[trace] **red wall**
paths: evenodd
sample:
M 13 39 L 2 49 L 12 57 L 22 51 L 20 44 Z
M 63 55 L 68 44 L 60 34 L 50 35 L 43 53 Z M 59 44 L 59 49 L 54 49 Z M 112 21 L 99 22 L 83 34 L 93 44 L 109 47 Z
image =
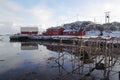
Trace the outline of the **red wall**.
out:
M 49 29 L 45 32 L 42 34 L 47 36 L 58 35 L 76 35 L 74 36 L 85 35 L 86 33 L 86 31 L 82 30 L 76 31 L 78 30 L 74 31 L 70 31 L 64 32 L 65 29 L 61 27 L 62 28 L 56 29 Z
M 49 29 L 45 32 L 42 34 L 47 36 L 58 35 L 63 35 L 63 32 L 64 28 L 61 28 L 57 29 Z
M 81 31 L 76 34 L 78 35 L 85 35 L 86 33 L 86 31 Z
M 21 34 L 38 34 L 38 32 L 21 32 Z

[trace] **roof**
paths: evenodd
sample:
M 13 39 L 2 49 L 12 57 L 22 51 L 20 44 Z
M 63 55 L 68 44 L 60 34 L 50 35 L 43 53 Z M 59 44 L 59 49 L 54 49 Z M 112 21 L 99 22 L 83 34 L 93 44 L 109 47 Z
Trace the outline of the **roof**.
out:
M 71 32 L 76 31 L 78 30 L 65 30 L 62 32 Z
M 46 29 L 48 30 L 59 29 L 64 27 L 59 27 L 61 26 L 57 27 L 53 27 Z
M 21 27 L 21 31 L 38 31 L 38 27 Z

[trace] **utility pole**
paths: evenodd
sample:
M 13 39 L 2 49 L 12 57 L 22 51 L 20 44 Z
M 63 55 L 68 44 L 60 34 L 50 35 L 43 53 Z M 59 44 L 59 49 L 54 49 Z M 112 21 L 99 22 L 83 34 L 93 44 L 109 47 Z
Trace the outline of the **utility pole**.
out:
M 96 29 L 96 19 L 94 16 L 94 23 L 95 25 L 93 26 L 95 31 Z
M 107 11 L 109 12 L 105 12 L 105 23 L 109 23 L 110 19 L 110 15 L 108 14 L 111 12 Z

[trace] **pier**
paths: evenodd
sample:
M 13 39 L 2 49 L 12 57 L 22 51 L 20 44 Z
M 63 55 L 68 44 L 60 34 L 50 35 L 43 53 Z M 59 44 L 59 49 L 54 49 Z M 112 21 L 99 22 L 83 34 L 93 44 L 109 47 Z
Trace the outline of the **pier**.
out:
M 83 38 L 83 40 L 79 40 L 76 45 L 74 40 L 73 39 L 72 45 L 64 44 L 61 39 L 60 44 L 58 43 L 42 44 L 48 47 L 46 48 L 52 51 L 56 51 L 58 53 L 58 57 L 52 57 L 48 60 L 54 62 L 55 61 L 56 66 L 53 65 L 53 68 L 58 68 L 59 72 L 59 76 L 54 79 L 57 80 L 58 78 L 62 80 L 66 79 L 67 80 L 73 78 L 74 80 L 74 75 L 78 75 L 79 79 L 81 80 L 85 79 L 88 80 L 92 80 L 101 79 L 108 80 L 110 79 L 110 75 L 112 75 L 112 76 L 117 74 L 117 76 L 119 80 L 119 76 L 120 72 L 115 69 L 113 69 L 115 65 L 119 65 L 119 57 L 120 49 L 119 51 L 120 46 L 114 46 L 114 42 L 110 42 L 110 40 L 105 39 L 105 40 L 103 39 L 102 43 L 103 43 L 104 40 L 104 43 L 105 44 L 100 44 L 100 41 L 98 41 L 102 39 L 93 39 L 88 40 L 88 42 L 86 47 L 86 43 Z M 70 56 L 71 65 L 71 71 L 68 71 L 66 67 L 65 66 L 65 62 L 67 62 L 66 60 L 66 56 Z M 101 72 L 98 74 L 103 74 L 101 75 L 96 75 L 96 77 L 92 77 L 91 75 L 96 72 Z M 62 73 L 64 72 L 65 74 Z M 69 77 L 70 76 L 72 77 Z
M 18 41 L 16 42 L 29 42 L 29 41 L 33 42 L 31 41 L 36 42 L 51 42 L 66 43 L 70 43 L 79 44 L 80 42 L 84 42 L 85 45 L 93 44 L 103 46 L 108 45 L 106 46 L 120 47 L 120 38 L 118 37 L 107 37 L 93 36 L 90 37 L 86 36 L 48 36 L 34 35 L 26 35 L 28 36 L 24 35 L 12 35 L 14 36 L 10 36 L 10 41 L 12 42 L 16 41 L 14 42 Z

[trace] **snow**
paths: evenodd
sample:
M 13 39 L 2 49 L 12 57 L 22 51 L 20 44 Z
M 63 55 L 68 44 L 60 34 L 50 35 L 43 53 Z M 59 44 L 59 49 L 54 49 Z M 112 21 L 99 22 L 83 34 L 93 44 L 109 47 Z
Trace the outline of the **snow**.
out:
M 113 31 L 113 32 L 109 34 L 109 33 L 107 34 L 111 37 L 120 37 L 120 31 Z
M 111 37 L 115 37 L 120 38 L 120 31 L 113 31 L 111 32 L 103 31 L 103 37 L 109 37 L 107 36 Z M 85 36 L 90 36 L 88 37 L 94 36 L 98 36 L 100 33 L 100 31 L 97 31 L 93 30 L 91 31 L 87 31 Z
M 67 29 L 62 32 L 71 32 L 76 31 L 78 30 L 73 30 Z
M 33 31 L 38 32 L 38 27 L 21 27 L 21 32 L 35 32 Z
M 93 30 L 91 31 L 87 31 L 85 36 L 89 36 L 89 37 L 93 36 L 97 36 L 101 33 L 100 32 L 96 30 L 97 31 Z

